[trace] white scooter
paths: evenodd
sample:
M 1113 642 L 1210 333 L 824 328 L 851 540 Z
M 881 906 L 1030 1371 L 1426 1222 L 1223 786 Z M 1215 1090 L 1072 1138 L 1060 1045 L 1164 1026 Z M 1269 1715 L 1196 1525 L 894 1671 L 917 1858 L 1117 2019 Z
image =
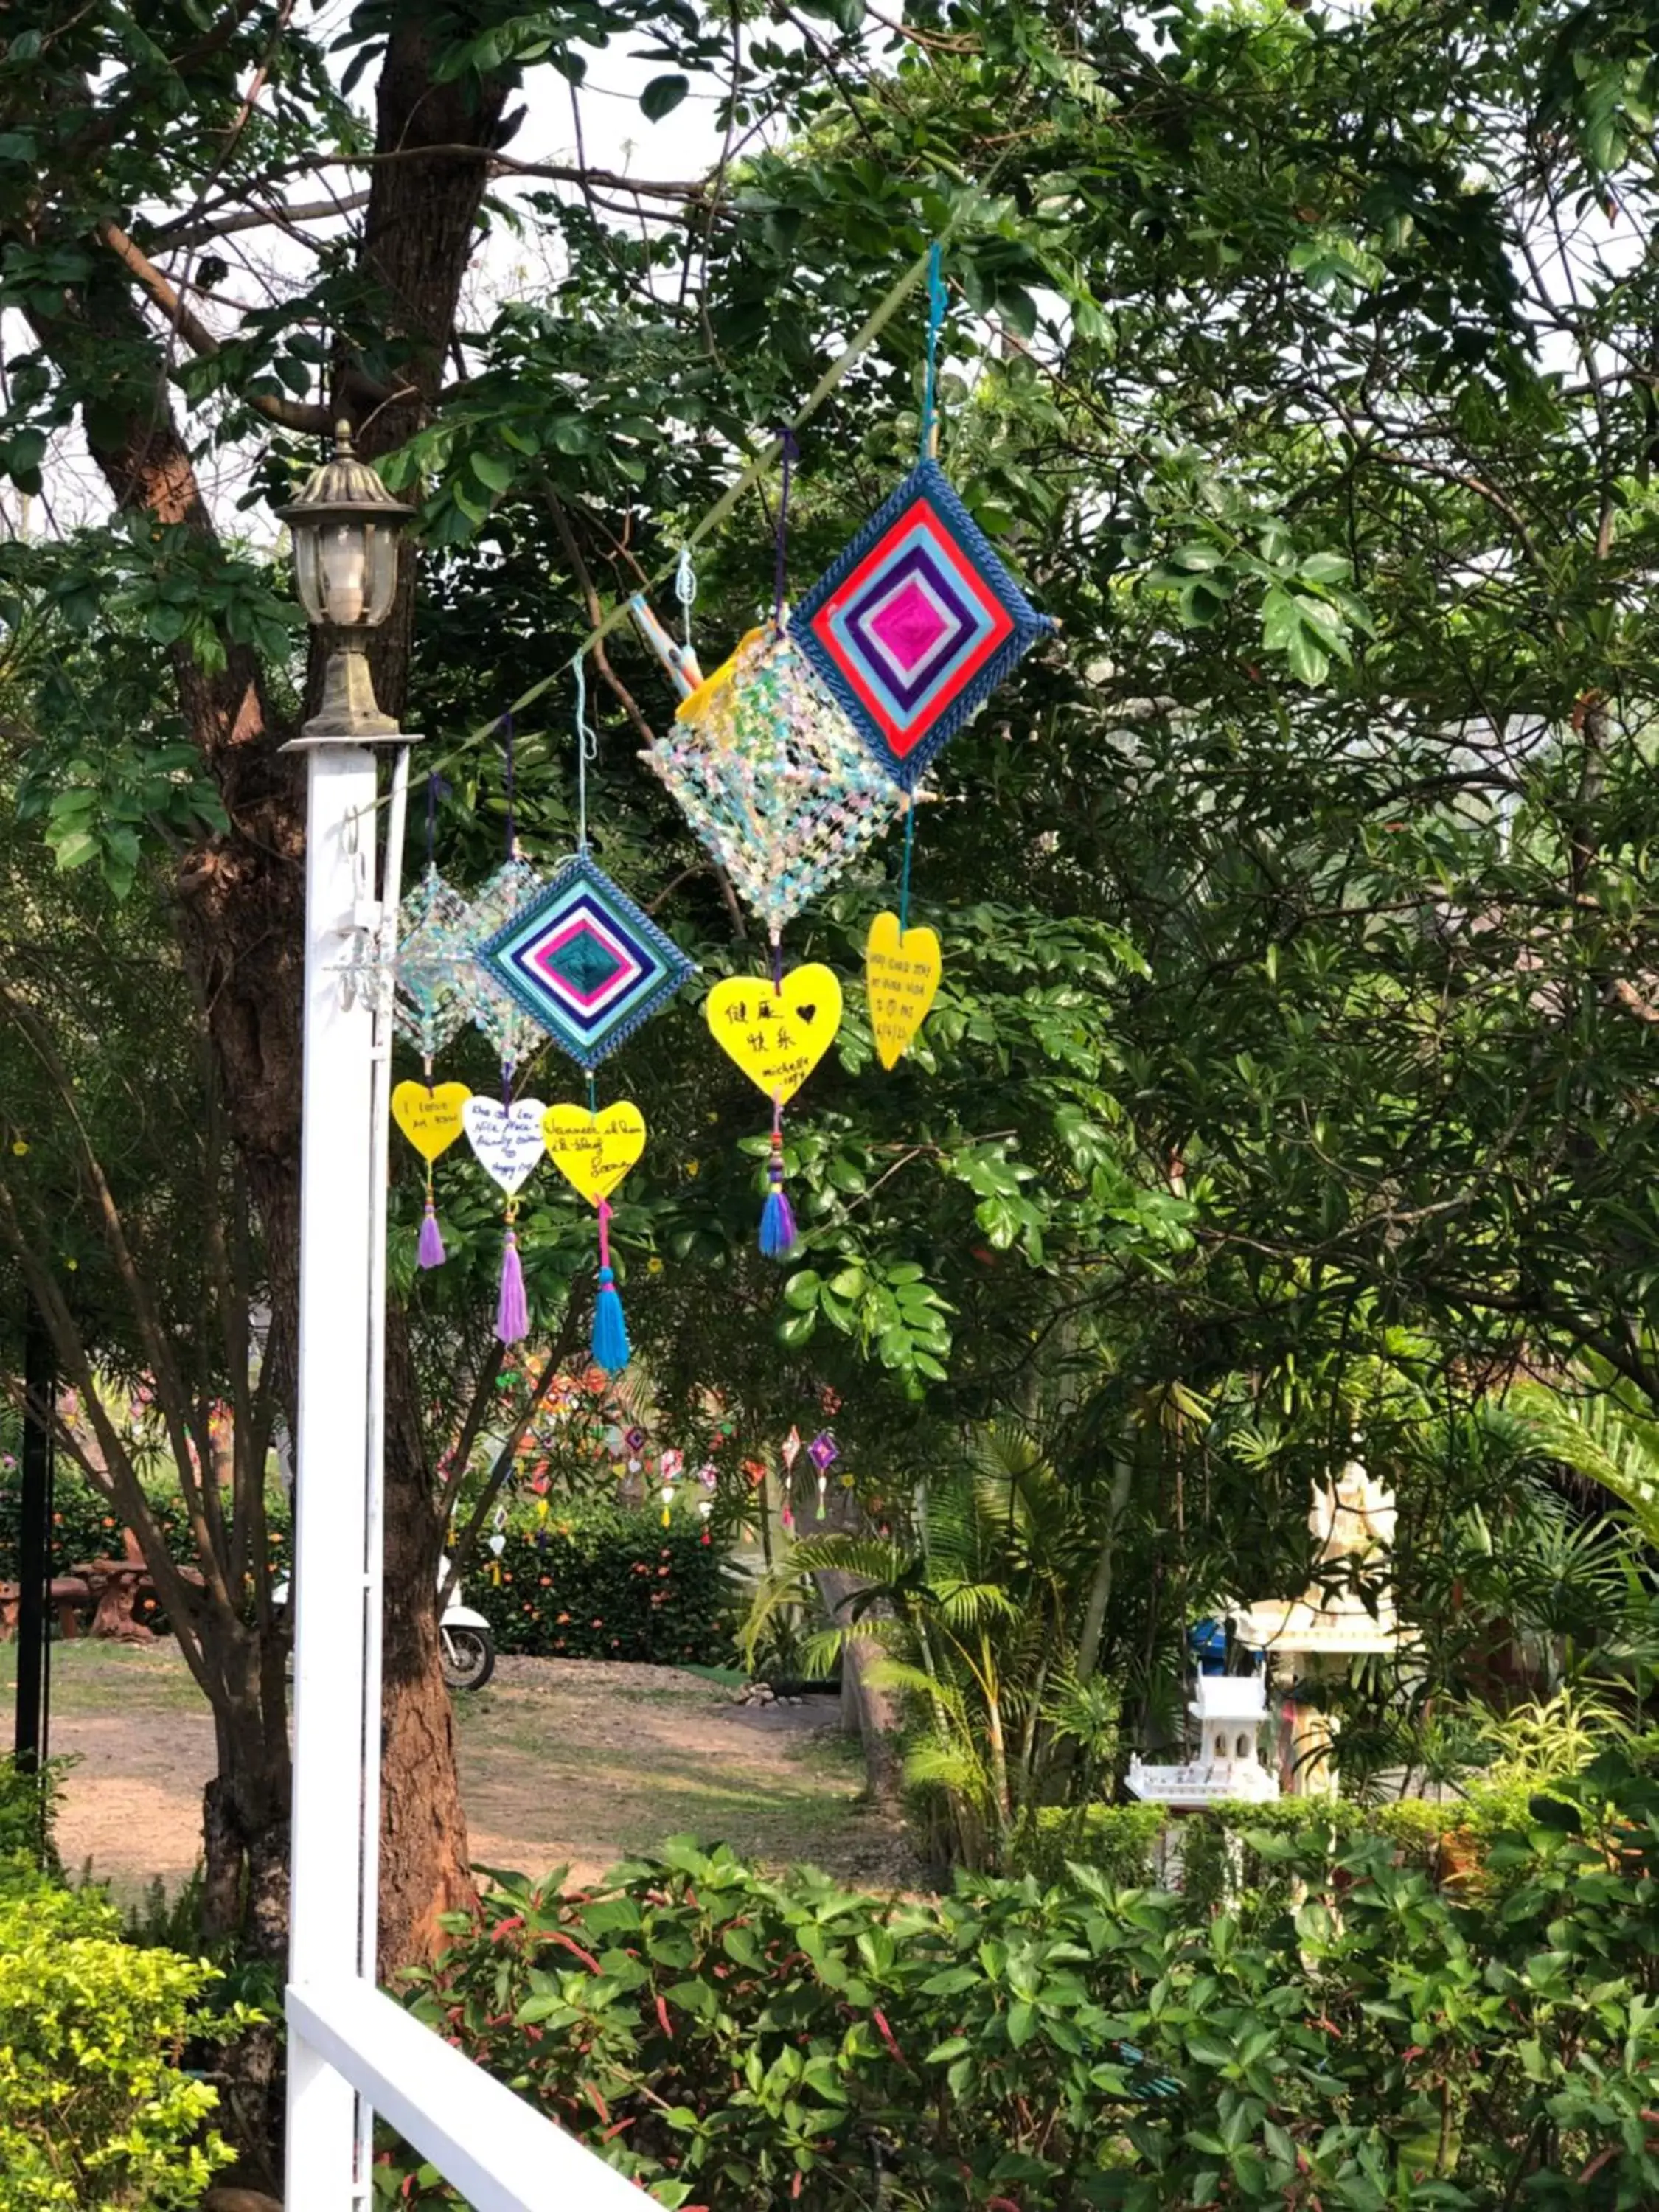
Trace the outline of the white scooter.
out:
M 441 1662 L 445 1685 L 452 1690 L 477 1691 L 485 1686 L 493 1675 L 497 1656 L 489 1625 L 482 1614 L 461 1602 L 459 1582 L 451 1593 L 440 1622 Z M 280 1607 L 288 1604 L 290 1587 L 286 1579 L 272 1591 L 273 1601 Z M 449 1562 L 441 1561 L 438 1580 L 441 1589 L 448 1574 Z

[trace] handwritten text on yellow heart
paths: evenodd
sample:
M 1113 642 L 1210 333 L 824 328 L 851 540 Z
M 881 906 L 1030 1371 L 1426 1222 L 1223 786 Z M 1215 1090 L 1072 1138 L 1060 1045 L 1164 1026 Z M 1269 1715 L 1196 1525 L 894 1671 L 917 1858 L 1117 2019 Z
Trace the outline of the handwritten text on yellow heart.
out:
M 867 994 L 878 1054 L 884 1068 L 891 1069 L 906 1051 L 929 1011 L 940 981 L 941 957 L 938 937 L 931 928 L 914 927 L 901 933 L 898 917 L 889 911 L 878 914 L 871 927 L 866 951 Z
M 595 1115 L 575 1104 L 556 1103 L 546 1109 L 543 1126 L 547 1152 L 556 1165 L 580 1194 L 595 1203 L 609 1195 L 641 1155 L 646 1141 L 646 1125 L 641 1109 L 632 1103 L 618 1103 Z
M 392 1109 L 398 1126 L 410 1144 L 428 1163 L 435 1161 L 463 1133 L 463 1108 L 471 1095 L 466 1085 L 451 1082 L 431 1088 L 418 1082 L 406 1081 L 396 1085 L 392 1096 Z
M 793 1096 L 828 1048 L 840 1024 L 842 1001 L 840 985 L 832 970 L 819 963 L 809 963 L 787 974 L 780 988 L 766 977 L 733 977 L 716 982 L 706 1003 L 706 1018 L 717 1042 L 768 1097 L 785 1102 Z

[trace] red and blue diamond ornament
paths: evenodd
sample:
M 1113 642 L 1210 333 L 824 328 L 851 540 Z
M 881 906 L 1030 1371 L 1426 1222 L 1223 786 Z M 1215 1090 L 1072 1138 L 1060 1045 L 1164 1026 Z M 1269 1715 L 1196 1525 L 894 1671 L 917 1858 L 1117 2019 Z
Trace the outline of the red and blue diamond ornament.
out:
M 912 792 L 942 746 L 1006 679 L 1026 653 L 1055 626 L 1034 608 L 930 455 L 900 484 L 810 592 L 792 619 L 790 636 L 842 705 L 870 751 L 904 790 Z

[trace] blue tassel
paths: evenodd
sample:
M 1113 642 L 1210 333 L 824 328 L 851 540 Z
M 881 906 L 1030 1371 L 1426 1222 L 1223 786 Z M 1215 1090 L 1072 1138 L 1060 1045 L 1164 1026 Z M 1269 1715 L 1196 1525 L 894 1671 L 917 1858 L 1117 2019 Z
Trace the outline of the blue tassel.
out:
M 758 1249 L 763 1256 L 777 1260 L 787 1260 L 796 1249 L 798 1231 L 791 1205 L 783 1188 L 784 1176 L 780 1132 L 775 1126 L 768 1173 L 771 1187 L 763 1209 L 758 1235 Z
M 600 1268 L 591 1343 L 592 1358 L 608 1374 L 613 1376 L 622 1371 L 629 1364 L 630 1351 L 621 1298 L 615 1286 L 614 1271 L 608 1266 Z
M 790 1202 L 780 1186 L 773 1188 L 764 1203 L 758 1233 L 758 1249 L 764 1257 L 779 1260 L 787 1259 L 796 1248 L 798 1232 Z

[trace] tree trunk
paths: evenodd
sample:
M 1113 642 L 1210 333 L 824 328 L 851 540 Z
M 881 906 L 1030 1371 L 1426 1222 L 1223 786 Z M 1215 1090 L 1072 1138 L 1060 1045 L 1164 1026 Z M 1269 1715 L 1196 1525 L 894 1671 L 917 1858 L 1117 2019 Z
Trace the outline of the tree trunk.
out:
M 267 708 L 252 653 L 226 639 L 226 668 L 210 676 L 181 645 L 171 659 L 182 718 L 222 797 L 230 826 L 188 856 L 179 873 L 178 921 L 185 965 L 207 1018 L 229 1126 L 264 1231 L 276 1358 L 297 1342 L 304 780 Z M 374 167 L 358 268 L 380 308 L 392 393 L 360 425 L 360 448 L 370 458 L 403 442 L 434 408 L 507 93 L 504 76 L 434 81 L 429 10 L 393 2 L 378 88 L 377 151 L 391 157 Z M 434 1936 L 436 1915 L 471 1895 L 449 1714 L 438 1667 L 434 1571 L 440 1540 L 401 1316 L 388 1316 L 385 1820 L 383 1968 L 420 1955 Z M 86 391 L 100 389 L 100 357 L 154 357 L 154 392 L 118 426 L 83 410 L 87 441 L 122 511 L 148 511 L 211 544 L 215 532 L 173 407 L 164 349 L 133 299 L 130 271 L 112 250 L 84 291 L 33 317 L 41 343 Z M 233 1860 L 263 1868 L 255 1892 L 263 1944 L 282 1906 L 272 1838 L 287 1820 L 255 1819 L 229 1737 L 241 1737 L 234 1691 L 209 1680 L 221 1735 L 221 1772 L 207 1809 L 210 1909 L 216 1920 L 231 1912 Z M 374 642 L 374 677 L 383 708 L 404 708 L 411 650 L 414 562 L 404 556 L 393 614 Z M 339 380 L 361 416 L 362 379 Z M 292 1413 L 292 1376 L 281 1391 Z
M 454 1755 L 453 1715 L 441 1670 L 438 1626 L 438 1574 L 444 1535 L 422 1455 L 415 1381 L 401 1316 L 388 1316 L 382 1771 L 379 1972 L 388 1983 L 401 1966 L 430 1957 L 445 1940 L 439 1917 L 477 1905 Z
M 1079 1640 L 1077 1675 L 1079 1684 L 1091 1680 L 1097 1670 L 1103 1627 L 1112 1591 L 1119 1525 L 1128 1502 L 1133 1481 L 1133 1462 L 1121 1454 L 1114 1459 L 1112 1484 L 1108 1500 L 1106 1520 L 1087 1598 Z
M 878 1647 L 869 1640 L 854 1638 L 842 1647 L 841 1707 L 842 1727 L 860 1735 L 865 1759 L 867 1791 L 872 1802 L 887 1810 L 897 1808 L 901 1794 L 902 1778 L 898 1733 L 900 1725 L 898 1702 L 892 1692 L 871 1682 L 869 1672 L 879 1655 Z M 854 1575 L 823 1571 L 813 1577 L 831 1620 L 845 1620 L 841 1607 L 864 1586 Z

